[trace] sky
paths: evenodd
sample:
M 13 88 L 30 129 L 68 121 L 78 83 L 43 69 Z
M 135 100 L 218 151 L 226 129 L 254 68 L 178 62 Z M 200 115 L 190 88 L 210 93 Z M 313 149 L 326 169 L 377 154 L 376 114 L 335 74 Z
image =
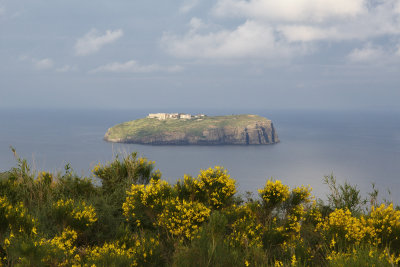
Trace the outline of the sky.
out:
M 124 109 L 147 108 L 158 112 L 164 109 L 182 111 L 186 108 L 269 109 L 400 110 L 400 0 L 173 0 L 165 1 L 95 0 L 0 0 L 0 107 L 9 108 Z

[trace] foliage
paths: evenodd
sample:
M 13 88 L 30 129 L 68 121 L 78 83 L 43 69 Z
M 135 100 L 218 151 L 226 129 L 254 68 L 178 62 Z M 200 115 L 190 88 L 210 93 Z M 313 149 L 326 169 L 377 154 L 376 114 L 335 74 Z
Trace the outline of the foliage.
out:
M 137 228 L 141 227 L 146 228 L 152 228 L 156 222 L 159 214 L 161 213 L 165 206 L 165 201 L 171 197 L 172 193 L 172 187 L 165 181 L 152 179 L 148 185 L 138 185 L 132 184 L 131 190 L 127 192 L 126 200 L 122 206 L 124 215 L 127 221 L 131 223 L 132 226 Z
M 206 170 L 201 170 L 197 178 L 192 178 L 191 176 L 185 175 L 183 180 L 178 181 L 175 187 L 180 199 L 186 199 L 195 200 L 203 203 L 213 209 L 219 209 L 224 208 L 232 204 L 234 200 L 233 197 L 236 192 L 235 180 L 231 179 L 224 167 L 216 166 L 214 168 L 210 168 Z
M 97 221 L 96 214 L 94 207 L 90 205 L 87 205 L 84 201 L 80 202 L 76 202 L 72 199 L 65 200 L 61 199 L 53 204 L 53 210 L 56 219 L 63 228 L 68 226 L 78 230 L 83 230 L 90 226 Z
M 137 233 L 124 240 L 120 240 L 110 243 L 106 243 L 101 246 L 98 246 L 90 248 L 85 251 L 86 255 L 84 261 L 89 266 L 158 266 L 162 266 L 163 262 L 160 253 L 160 243 L 156 238 L 147 236 L 142 233 Z
M 338 209 L 348 209 L 352 212 L 360 212 L 362 206 L 367 201 L 361 199 L 360 191 L 356 185 L 350 185 L 347 181 L 342 185 L 338 185 L 335 178 L 332 173 L 330 176 L 324 176 L 324 183 L 327 184 L 330 190 L 330 194 L 328 196 L 328 200 L 329 206 L 331 210 Z
M 112 162 L 105 165 L 99 164 L 94 167 L 93 171 L 94 175 L 100 179 L 102 183 L 105 193 L 109 194 L 120 188 L 121 186 L 124 187 L 133 184 L 145 184 L 149 183 L 150 179 L 158 180 L 162 175 L 157 171 L 153 173 L 154 165 L 154 161 L 149 161 L 145 158 L 137 158 L 137 153 L 132 153 L 126 157 L 121 161 L 117 158 Z
M 202 224 L 208 218 L 210 214 L 210 210 L 203 203 L 182 200 L 181 202 L 177 197 L 176 199 L 171 199 L 166 201 L 164 210 L 162 212 L 158 217 L 157 224 L 161 227 L 165 229 L 172 235 L 177 238 L 181 240 L 189 240 L 193 239 L 196 235 L 199 228 Z
M 154 171 L 154 162 L 139 157 L 134 153 L 125 158 L 95 167 L 94 173 L 102 183 L 96 183 L 91 179 L 77 176 L 67 164 L 64 173 L 33 172 L 27 162 L 16 155 L 17 166 L 9 171 L 0 175 L 0 265 L 13 266 L 237 266 L 398 266 L 400 259 L 400 211 L 390 203 L 379 204 L 376 188 L 370 195 L 369 203 L 363 200 L 357 187 L 348 184 L 338 185 L 333 176 L 326 177 L 325 181 L 331 189 L 326 206 L 323 201 L 314 199 L 309 186 L 290 187 L 278 180 L 267 180 L 258 197 L 248 197 L 244 200 L 236 194 L 235 182 L 224 168 L 218 166 L 201 171 L 197 177 L 186 176 L 173 185 L 161 179 L 161 173 Z

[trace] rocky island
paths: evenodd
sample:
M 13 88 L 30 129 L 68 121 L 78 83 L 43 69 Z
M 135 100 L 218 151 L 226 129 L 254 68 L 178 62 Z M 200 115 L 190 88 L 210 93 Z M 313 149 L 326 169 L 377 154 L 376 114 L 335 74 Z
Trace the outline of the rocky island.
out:
M 279 140 L 271 120 L 257 115 L 207 116 L 203 114 L 196 115 L 177 113 L 153 113 L 144 118 L 122 123 L 108 129 L 103 139 L 112 142 L 159 145 L 260 145 L 273 144 L 279 142 Z

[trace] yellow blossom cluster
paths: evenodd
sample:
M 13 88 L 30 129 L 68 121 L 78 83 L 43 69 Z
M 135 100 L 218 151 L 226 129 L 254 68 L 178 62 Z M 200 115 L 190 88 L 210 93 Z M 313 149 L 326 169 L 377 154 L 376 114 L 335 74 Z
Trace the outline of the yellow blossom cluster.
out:
M 104 266 L 104 262 L 111 259 L 115 261 L 116 260 L 125 266 L 141 266 L 149 264 L 153 255 L 160 245 L 158 240 L 152 237 L 150 238 L 142 237 L 139 235 L 134 235 L 131 239 L 128 246 L 125 242 L 116 241 L 110 243 L 106 243 L 102 246 L 98 246 L 89 248 L 84 252 L 87 254 L 86 258 L 86 262 L 85 266 Z
M 232 231 L 228 238 L 230 245 L 236 247 L 242 247 L 246 248 L 255 246 L 256 247 L 262 247 L 262 236 L 264 229 L 263 225 L 257 222 L 257 219 L 251 211 L 247 206 L 242 206 L 237 208 L 237 213 L 244 213 L 244 216 L 239 218 L 231 225 Z
M 149 185 L 140 185 L 132 184 L 130 191 L 127 191 L 127 195 L 126 200 L 123 204 L 123 213 L 127 220 L 132 222 L 138 227 L 142 226 L 143 221 L 149 219 L 145 216 L 150 213 L 152 218 L 162 211 L 164 205 L 164 201 L 170 197 L 172 188 L 166 181 L 160 180 L 151 179 Z
M 168 232 L 177 237 L 181 240 L 191 240 L 197 233 L 201 224 L 207 219 L 210 215 L 211 210 L 201 203 L 191 201 L 179 200 L 179 198 L 166 200 L 164 209 L 158 217 L 157 224 L 162 227 L 166 229 Z
M 400 244 L 400 211 L 393 208 L 393 204 L 386 206 L 383 204 L 377 207 L 372 206 L 370 215 L 367 221 L 368 226 L 370 226 L 370 234 L 373 230 L 372 236 L 375 238 L 375 242 L 379 244 L 392 245 L 397 245 L 397 248 Z M 397 244 L 392 244 L 394 242 Z
M 199 175 L 195 178 L 185 175 L 183 181 L 179 180 L 176 185 L 175 189 L 181 199 L 196 200 L 208 206 L 212 209 L 221 209 L 232 204 L 232 196 L 236 193 L 235 180 L 230 178 L 227 172 L 223 167 L 215 166 L 215 167 L 200 171 Z
M 0 234 L 9 232 L 31 234 L 36 234 L 36 223 L 33 217 L 29 215 L 27 210 L 21 202 L 15 205 L 12 205 L 5 196 L 3 197 L 0 196 Z
M 359 244 L 366 237 L 367 229 L 361 220 L 352 216 L 351 212 L 347 208 L 346 210 L 340 209 L 336 209 L 335 211 L 331 212 L 324 222 L 322 222 L 316 227 L 321 229 L 323 233 L 327 240 L 335 240 L 332 242 L 336 243 L 339 241 L 346 242 L 354 244 Z
M 304 213 L 305 215 L 304 207 L 301 205 L 297 205 L 292 208 L 287 214 L 286 222 L 285 227 L 286 232 L 292 232 L 299 235 L 301 227 L 301 223 L 304 219 Z
M 372 207 L 369 215 L 358 218 L 352 216 L 350 210 L 337 209 L 330 213 L 325 220 L 317 225 L 317 230 L 321 230 L 323 236 L 327 242 L 329 242 L 330 251 L 326 257 L 329 261 L 335 261 L 342 258 L 348 258 L 357 253 L 357 250 L 349 251 L 349 245 L 352 244 L 358 246 L 362 244 L 369 244 L 370 248 L 369 255 L 372 258 L 376 256 L 380 259 L 392 264 L 398 264 L 400 261 L 400 254 L 398 251 L 393 253 L 389 251 L 389 247 L 395 250 L 399 249 L 400 221 L 400 211 L 394 209 L 391 203 L 388 207 L 383 204 L 377 208 Z M 338 247 L 346 247 L 345 251 L 338 251 Z M 387 248 L 383 250 L 378 250 L 379 247 Z
M 39 238 L 39 236 L 34 236 L 31 240 L 27 241 L 22 236 L 19 240 L 12 232 L 9 239 L 7 239 L 8 243 L 5 247 L 12 245 L 14 250 L 18 246 L 18 242 L 24 241 L 22 249 L 23 251 L 27 251 L 28 255 L 25 254 L 13 259 L 11 258 L 8 264 L 19 266 L 69 266 L 74 263 L 77 263 L 80 259 L 75 243 L 77 239 L 77 232 L 67 227 L 58 235 L 51 239 Z M 35 264 L 31 263 L 29 259 L 30 254 L 39 254 L 40 256 Z
M 76 202 L 72 199 L 66 199 L 68 200 L 59 199 L 53 206 L 54 210 L 59 216 L 73 227 L 84 228 L 90 226 L 97 221 L 96 213 L 94 207 L 91 205 L 87 205 L 84 201 Z
M 44 240 L 41 240 L 42 244 L 47 242 L 61 250 L 66 254 L 68 255 L 72 255 L 76 253 L 77 248 L 74 244 L 78 236 L 77 232 L 67 227 L 68 228 L 65 228 L 61 234 L 62 235 L 57 235 L 52 239 L 48 241 Z
M 306 212 L 305 216 L 307 221 L 308 222 L 312 224 L 315 227 L 320 223 L 322 222 L 322 214 L 320 210 L 318 209 L 316 201 L 314 200 L 311 206 Z
M 194 180 L 196 187 L 199 192 L 203 192 L 208 199 L 208 204 L 212 207 L 217 209 L 227 204 L 227 201 L 236 193 L 235 180 L 230 178 L 227 172 L 223 167 L 219 166 L 215 166 L 214 168 L 210 168 L 206 170 L 201 170 L 196 180 Z
M 309 186 L 299 186 L 301 187 L 297 187 L 293 188 L 291 192 L 292 196 L 292 201 L 294 205 L 297 205 L 303 202 L 306 203 L 310 202 L 311 191 L 312 191 L 311 187 Z
M 266 203 L 267 205 L 272 207 L 281 203 L 288 199 L 289 195 L 289 187 L 285 185 L 283 185 L 281 181 L 277 180 L 276 181 L 268 180 L 264 188 L 259 190 L 258 191 L 262 198 Z

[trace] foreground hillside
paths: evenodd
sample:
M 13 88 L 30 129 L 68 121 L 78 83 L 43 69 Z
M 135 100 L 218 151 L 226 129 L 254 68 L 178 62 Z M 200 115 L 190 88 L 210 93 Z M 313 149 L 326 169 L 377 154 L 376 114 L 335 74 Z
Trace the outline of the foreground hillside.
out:
M 271 144 L 279 142 L 277 134 L 271 121 L 263 117 L 255 115 L 232 115 L 230 116 L 208 116 L 200 118 L 190 119 L 170 119 L 160 120 L 156 118 L 144 118 L 119 124 L 109 129 L 105 135 L 104 140 L 112 142 L 136 143 L 143 144 L 168 145 L 224 145 L 228 144 L 241 145 L 257 144 L 258 145 Z
M 239 196 L 236 192 L 235 182 L 221 166 L 201 171 L 197 177 L 186 176 L 173 185 L 161 179 L 161 173 L 153 168 L 155 163 L 139 157 L 134 153 L 128 157 L 95 167 L 92 172 L 102 183 L 95 185 L 90 179 L 77 177 L 67 164 L 64 173 L 52 174 L 47 172 L 33 173 L 25 160 L 18 159 L 18 165 L 8 172 L 0 174 L 0 266 L 11 266 L 397 266 L 400 259 L 400 211 L 390 203 L 378 204 L 376 190 L 364 201 L 356 187 L 348 184 L 337 185 L 333 177 L 324 177 L 331 191 L 326 204 L 322 200 L 314 201 L 309 185 L 290 188 L 280 181 L 268 180 L 255 195 Z

